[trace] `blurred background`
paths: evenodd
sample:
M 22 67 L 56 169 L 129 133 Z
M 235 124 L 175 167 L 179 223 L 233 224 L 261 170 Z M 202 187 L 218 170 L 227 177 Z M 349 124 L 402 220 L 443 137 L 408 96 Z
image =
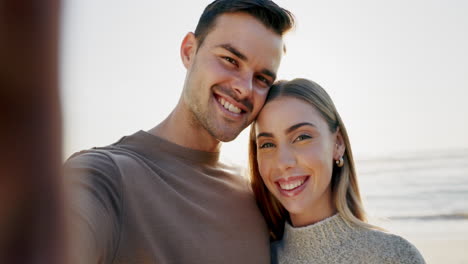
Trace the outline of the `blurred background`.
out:
M 330 93 L 347 127 L 355 155 L 362 192 L 369 212 L 375 222 L 405 237 L 417 246 L 429 263 L 468 263 L 468 255 L 464 253 L 468 240 L 468 59 L 468 1 L 456 0 L 417 0 L 295 1 L 277 0 L 278 4 L 294 13 L 298 27 L 286 37 L 287 53 L 283 58 L 279 73 L 280 80 L 302 77 L 316 81 Z M 62 18 L 60 36 L 60 83 L 64 130 L 63 159 L 82 149 L 110 144 L 141 129 L 148 130 L 161 121 L 172 111 L 180 95 L 186 71 L 179 58 L 180 43 L 187 32 L 193 31 L 204 7 L 212 1 L 115 1 L 67 0 L 62 2 Z M 222 146 L 223 159 L 245 166 L 247 162 L 247 129 L 234 141 Z
M 63 161 L 62 146 L 62 115 L 58 84 L 58 70 L 60 15 L 60 0 L 0 0 L 0 176 L 0 263 L 57 264 L 66 263 L 67 255 L 63 202 L 61 165 Z

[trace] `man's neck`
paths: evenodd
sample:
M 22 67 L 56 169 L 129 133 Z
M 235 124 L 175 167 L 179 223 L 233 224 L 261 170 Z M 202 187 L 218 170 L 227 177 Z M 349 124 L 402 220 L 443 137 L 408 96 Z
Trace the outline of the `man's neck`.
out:
M 179 103 L 175 109 L 171 112 L 167 118 L 155 127 L 149 130 L 149 133 L 167 140 L 174 143 L 188 148 L 210 152 L 218 152 L 221 146 L 221 142 L 208 133 L 205 128 L 196 121 L 190 112 Z M 192 119 L 192 122 L 188 121 Z

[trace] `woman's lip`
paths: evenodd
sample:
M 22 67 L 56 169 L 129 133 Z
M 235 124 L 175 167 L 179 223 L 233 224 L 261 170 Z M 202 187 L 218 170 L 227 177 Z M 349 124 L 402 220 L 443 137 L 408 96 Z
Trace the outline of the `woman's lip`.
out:
M 287 181 L 286 180 L 285 178 L 284 181 L 288 182 L 295 181 L 303 177 L 305 178 L 303 183 L 295 188 L 290 190 L 288 190 L 282 189 L 279 183 L 279 181 L 284 180 L 282 179 L 279 179 L 281 180 L 275 182 L 280 194 L 287 197 L 291 197 L 299 195 L 305 188 L 308 183 L 310 176 L 308 175 L 304 176 L 289 177 Z
M 308 177 L 310 176 L 308 175 L 303 175 L 299 176 L 293 176 L 285 178 L 278 179 L 278 180 L 274 182 L 278 183 L 282 183 L 286 184 L 294 181 L 303 180 Z

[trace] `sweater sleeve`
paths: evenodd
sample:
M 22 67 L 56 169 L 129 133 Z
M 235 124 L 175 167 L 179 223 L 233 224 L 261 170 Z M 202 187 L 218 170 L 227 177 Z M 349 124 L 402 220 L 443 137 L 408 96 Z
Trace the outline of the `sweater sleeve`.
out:
M 119 241 L 121 214 L 121 177 L 116 165 L 110 157 L 102 152 L 94 151 L 89 151 L 73 155 L 65 164 L 65 178 L 68 204 L 69 222 L 70 254 L 74 264 L 112 263 Z

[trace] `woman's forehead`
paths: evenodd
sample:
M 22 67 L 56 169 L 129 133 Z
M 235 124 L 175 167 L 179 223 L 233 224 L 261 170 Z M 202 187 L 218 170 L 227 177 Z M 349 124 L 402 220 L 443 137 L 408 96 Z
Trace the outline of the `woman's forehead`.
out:
M 257 134 L 259 129 L 273 129 L 286 128 L 301 122 L 308 122 L 314 124 L 319 128 L 325 121 L 315 107 L 311 104 L 305 101 L 295 97 L 283 96 L 274 99 L 266 103 L 259 115 L 256 124 Z

